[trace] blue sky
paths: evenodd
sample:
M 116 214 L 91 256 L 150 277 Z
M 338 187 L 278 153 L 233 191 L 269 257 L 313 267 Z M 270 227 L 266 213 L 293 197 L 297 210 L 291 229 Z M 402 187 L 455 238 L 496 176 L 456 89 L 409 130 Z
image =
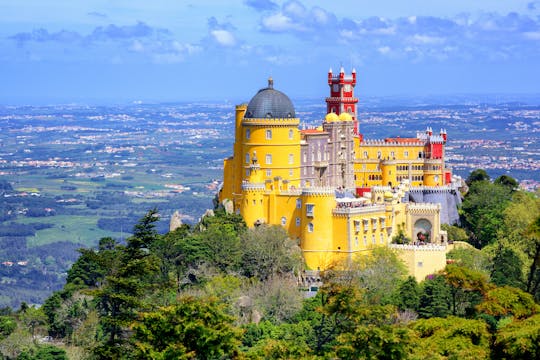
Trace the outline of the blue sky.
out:
M 0 103 L 67 102 L 106 102 L 210 100 L 248 101 L 256 90 L 264 86 L 269 75 L 273 76 L 276 87 L 294 98 L 323 97 L 327 94 L 326 73 L 331 66 L 336 72 L 342 64 L 348 71 L 355 66 L 359 79 L 357 95 L 417 95 L 479 93 L 540 93 L 540 1 L 536 0 L 377 0 L 302 1 L 254 0 L 203 0 L 193 1 L 155 0 L 93 0 L 89 1 L 29 0 L 12 1 L 0 0 Z

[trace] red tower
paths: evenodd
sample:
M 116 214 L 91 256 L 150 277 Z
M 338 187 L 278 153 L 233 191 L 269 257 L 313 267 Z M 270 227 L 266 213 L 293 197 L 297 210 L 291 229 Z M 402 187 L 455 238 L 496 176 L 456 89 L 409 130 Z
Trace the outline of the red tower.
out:
M 354 128 L 355 134 L 359 134 L 357 115 L 357 105 L 358 99 L 354 95 L 354 88 L 356 84 L 356 70 L 353 68 L 351 75 L 346 75 L 342 66 L 338 75 L 334 75 L 331 68 L 328 73 L 328 84 L 330 88 L 330 96 L 326 98 L 327 108 L 327 113 L 335 112 L 338 116 L 340 113 L 347 112 L 352 116 L 354 123 Z

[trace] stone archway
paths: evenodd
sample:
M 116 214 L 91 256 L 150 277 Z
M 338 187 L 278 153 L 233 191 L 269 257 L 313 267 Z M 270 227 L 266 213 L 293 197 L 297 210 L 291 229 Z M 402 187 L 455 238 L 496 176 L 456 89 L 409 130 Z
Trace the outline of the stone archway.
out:
M 428 220 L 424 218 L 418 220 L 414 223 L 414 227 L 413 231 L 414 241 L 422 242 L 429 243 L 427 242 L 432 242 L 432 223 Z

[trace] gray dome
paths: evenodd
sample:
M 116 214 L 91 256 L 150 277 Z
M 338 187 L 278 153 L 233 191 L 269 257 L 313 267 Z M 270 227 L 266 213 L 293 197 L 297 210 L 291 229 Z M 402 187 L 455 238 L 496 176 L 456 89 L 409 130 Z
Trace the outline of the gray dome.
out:
M 273 80 L 270 78 L 268 82 L 268 87 L 261 89 L 249 102 L 245 116 L 245 118 L 295 118 L 295 109 L 289 97 L 283 93 L 273 88 Z

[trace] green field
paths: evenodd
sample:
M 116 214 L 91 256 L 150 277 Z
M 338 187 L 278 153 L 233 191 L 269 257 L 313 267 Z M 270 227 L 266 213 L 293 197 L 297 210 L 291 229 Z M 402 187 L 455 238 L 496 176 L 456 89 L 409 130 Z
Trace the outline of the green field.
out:
M 30 247 L 53 243 L 61 241 L 76 243 L 87 246 L 95 246 L 100 238 L 108 236 L 118 238 L 125 237 L 130 234 L 117 232 L 113 232 L 102 230 L 97 227 L 98 216 L 65 216 L 58 216 L 34 219 L 30 218 L 22 218 L 16 222 L 23 223 L 52 223 L 54 227 L 37 231 L 35 236 L 31 237 L 27 237 L 27 245 Z

